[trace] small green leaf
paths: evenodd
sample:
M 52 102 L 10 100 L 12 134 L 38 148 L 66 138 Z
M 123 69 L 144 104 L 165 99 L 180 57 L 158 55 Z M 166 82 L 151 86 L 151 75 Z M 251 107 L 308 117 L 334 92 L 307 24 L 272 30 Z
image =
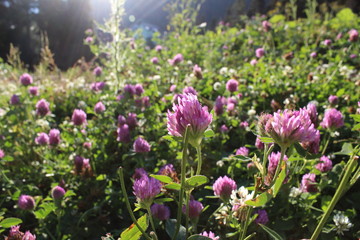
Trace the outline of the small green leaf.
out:
M 151 174 L 150 176 L 164 183 L 171 183 L 173 181 L 171 177 L 163 175 L 157 175 Z
M 158 198 L 160 199 L 155 199 L 154 202 L 158 204 L 161 204 L 165 202 L 170 202 L 175 201 L 171 198 Z
M 197 235 L 193 235 L 191 236 L 186 240 L 211 240 L 211 238 L 196 234 Z
M 105 180 L 106 179 L 106 175 L 104 174 L 99 174 L 101 175 L 97 176 L 96 180 L 98 181 Z
M 177 183 L 170 183 L 164 186 L 164 187 L 168 189 L 175 190 L 180 190 L 181 189 L 181 185 Z
M 253 200 L 249 200 L 244 203 L 251 206 L 259 207 L 264 205 L 269 201 L 270 201 L 272 197 L 268 192 L 264 192 L 258 196 Z
M 278 233 L 273 230 L 262 224 L 259 224 L 261 228 L 265 231 L 275 240 L 283 240 L 283 239 Z
M 283 182 L 286 176 L 285 169 L 285 164 L 287 163 L 284 163 L 281 169 L 281 171 L 277 178 L 275 183 L 273 187 L 273 195 L 275 198 L 280 189 L 283 184 Z
M 75 192 L 71 190 L 67 190 L 64 196 L 64 198 L 72 196 L 76 196 L 76 193 Z
M 196 175 L 186 180 L 186 186 L 190 188 L 194 188 L 201 185 L 206 184 L 209 180 L 206 176 L 200 175 Z
M 213 137 L 215 134 L 213 130 L 212 129 L 208 129 L 204 132 L 204 136 L 207 138 Z
M 0 226 L 4 228 L 9 228 L 11 227 L 22 223 L 22 220 L 18 218 L 6 218 L 0 222 Z
M 50 213 L 56 209 L 56 207 L 54 203 L 52 202 L 45 202 L 39 206 L 39 210 L 35 211 L 34 213 L 36 218 L 39 219 L 45 219 Z
M 127 240 L 138 240 L 141 236 L 142 234 L 139 228 L 133 223 L 130 227 L 123 231 L 120 236 L 120 239 Z M 141 228 L 145 231 L 146 231 L 148 227 L 147 214 L 145 214 L 137 220 L 137 222 Z
M 333 154 L 340 155 L 351 155 L 353 151 L 353 147 L 351 143 L 344 143 L 342 146 L 342 148 L 340 152 L 337 152 Z
M 272 138 L 268 137 L 259 137 L 260 141 L 264 143 L 273 143 L 274 141 Z
M 351 114 L 350 117 L 352 117 L 356 122 L 360 122 L 360 114 Z
M 286 19 L 284 15 L 280 14 L 277 14 L 273 16 L 269 21 L 269 22 L 274 24 L 275 23 L 279 23 L 277 22 L 284 21 Z
M 168 220 L 167 220 L 165 225 L 165 229 L 168 235 L 172 238 L 175 232 L 175 228 L 177 224 L 177 220 L 175 219 L 170 219 Z M 176 240 L 185 240 L 186 236 L 186 230 L 184 226 L 180 225 L 180 229 L 178 234 Z

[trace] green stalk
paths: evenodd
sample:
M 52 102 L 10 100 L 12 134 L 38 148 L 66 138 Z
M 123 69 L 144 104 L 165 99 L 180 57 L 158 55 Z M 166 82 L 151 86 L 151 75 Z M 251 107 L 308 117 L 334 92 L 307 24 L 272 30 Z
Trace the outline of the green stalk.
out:
M 246 238 L 246 234 L 248 226 L 249 225 L 248 222 L 252 209 L 251 207 L 248 207 L 246 215 L 246 218 L 244 223 L 244 227 L 242 231 L 241 238 L 238 239 L 243 240 Z
M 327 133 L 327 137 L 325 145 L 322 151 L 322 155 L 324 155 L 330 141 L 330 137 L 331 137 L 329 133 Z
M 347 185 L 349 184 L 349 179 L 351 175 L 353 169 L 356 165 L 357 164 L 356 157 L 353 155 L 346 167 L 344 176 L 343 177 L 338 188 L 337 189 L 326 211 L 322 217 L 315 230 L 310 240 L 316 240 L 320 234 L 322 230 L 322 229 L 330 215 L 334 208 L 336 204 L 347 189 Z
M 272 180 L 272 182 L 270 186 L 271 187 L 275 184 L 276 180 L 276 179 L 278 176 L 280 172 L 281 164 L 282 166 L 283 159 L 287 150 L 287 147 L 282 147 L 281 145 L 281 156 L 279 162 L 277 166 L 276 171 Z
M 189 205 L 190 197 L 190 193 L 188 190 L 186 193 L 186 220 L 185 224 L 186 232 L 185 239 L 187 239 L 189 230 Z
M 186 175 L 185 177 L 186 172 L 187 158 L 187 154 L 189 139 L 189 125 L 186 127 L 184 139 L 183 153 L 181 165 L 181 185 L 179 197 L 179 202 L 178 207 L 177 218 L 176 229 L 174 234 L 172 238 L 172 240 L 174 240 L 177 238 L 180 228 L 182 213 L 183 196 L 184 196 L 185 185 Z
M 147 210 L 149 215 L 151 227 L 153 228 L 153 233 L 155 234 L 151 234 L 154 239 L 158 239 L 157 237 L 155 225 L 153 219 L 151 212 L 150 206 L 147 206 Z
M 151 240 L 151 239 L 142 228 L 138 223 L 133 213 L 129 202 L 128 197 L 125 186 L 123 173 L 123 169 L 121 166 L 119 169 L 120 180 L 122 192 L 123 192 L 125 199 L 126 206 L 130 215 L 131 218 L 134 223 L 141 232 L 143 235 L 147 240 Z
M 201 148 L 201 145 L 198 145 L 200 146 L 196 147 L 198 158 L 198 164 L 197 168 L 196 175 L 200 175 L 202 164 Z

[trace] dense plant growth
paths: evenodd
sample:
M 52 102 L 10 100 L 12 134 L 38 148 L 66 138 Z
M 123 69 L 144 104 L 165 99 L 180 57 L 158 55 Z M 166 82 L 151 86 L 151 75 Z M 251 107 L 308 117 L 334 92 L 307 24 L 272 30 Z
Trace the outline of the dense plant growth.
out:
M 343 9 L 332 17 L 320 18 L 312 5 L 308 6 L 308 18 L 294 20 L 287 16 L 241 18 L 241 24 L 235 27 L 220 23 L 215 31 L 207 31 L 204 24 L 194 25 L 195 13 L 169 6 L 170 10 L 177 12 L 171 22 L 174 30 L 163 35 L 155 34 L 150 45 L 136 33 L 118 28 L 123 9 L 121 1 L 114 1 L 112 18 L 105 24 L 87 32 L 88 36 L 84 41 L 97 57 L 91 63 L 79 62 L 66 72 L 58 71 L 48 47 L 44 46 L 41 53 L 42 61 L 33 73 L 26 73 L 16 49 L 12 47 L 7 63 L 0 61 L 1 94 L 0 99 L 0 233 L 8 239 L 56 239 L 140 239 L 336 239 L 359 239 L 359 179 L 360 81 L 360 64 L 358 30 L 360 26 L 360 18 L 348 9 Z M 190 21 L 178 21 L 186 15 Z

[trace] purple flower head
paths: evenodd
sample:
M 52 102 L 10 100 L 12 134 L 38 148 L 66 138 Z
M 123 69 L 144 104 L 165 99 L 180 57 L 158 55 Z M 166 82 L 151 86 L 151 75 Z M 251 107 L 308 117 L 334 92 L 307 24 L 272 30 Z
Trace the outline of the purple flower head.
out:
M 124 125 L 120 125 L 117 129 L 117 141 L 121 142 L 126 143 L 130 142 L 131 138 L 130 140 L 130 130 L 128 125 L 126 124 L 122 124 Z
M 262 24 L 262 26 L 265 32 L 267 32 L 271 30 L 271 26 L 270 22 L 266 21 L 263 21 Z
M 208 232 L 205 231 L 199 235 L 207 237 L 213 240 L 218 240 L 221 238 L 217 236 L 216 237 L 214 233 L 210 231 Z
M 309 116 L 311 121 L 314 125 L 314 127 L 317 127 L 318 125 L 318 115 L 316 105 L 312 103 L 309 103 L 306 108 L 306 110 Z
M 155 196 L 159 194 L 161 190 L 161 186 L 162 186 L 159 180 L 147 176 L 143 176 L 142 178 L 135 180 L 133 187 L 134 192 L 133 192 L 136 197 L 138 202 L 145 205 L 150 206 L 152 203 Z
M 316 175 L 312 173 L 308 173 L 308 174 L 303 175 L 301 183 L 301 187 L 299 188 L 303 191 L 301 192 L 317 192 L 316 180 Z
M 144 96 L 141 100 L 143 106 L 145 107 L 149 107 L 150 105 L 150 97 L 148 96 Z
M 103 90 L 106 84 L 105 82 L 95 82 L 91 84 L 91 90 L 92 90 L 97 92 Z
M 255 142 L 255 146 L 259 149 L 261 150 L 264 149 L 264 144 L 260 139 L 258 135 Z
M 170 86 L 169 90 L 170 92 L 174 92 L 177 86 L 174 84 Z
M 20 76 L 20 81 L 22 85 L 27 86 L 33 83 L 33 79 L 31 75 L 27 73 L 25 73 Z
M 96 103 L 95 107 L 94 105 L 94 110 L 96 114 L 100 114 L 104 112 L 106 109 L 105 105 L 100 101 L 101 102 Z
M 87 119 L 87 116 L 85 112 L 83 110 L 79 109 L 75 109 L 73 112 L 72 116 L 72 120 L 73 124 L 79 126 L 85 124 L 87 124 L 86 117 Z
M 59 186 L 57 186 L 53 188 L 51 192 L 52 197 L 56 200 L 63 198 L 63 195 L 64 197 L 66 191 L 61 187 Z
M 332 42 L 330 39 L 325 39 L 323 42 L 324 45 L 327 46 L 331 46 Z
M 178 64 L 184 60 L 183 56 L 181 55 L 183 54 L 177 54 L 172 58 L 174 59 L 170 59 L 168 60 L 169 64 L 173 66 Z
M 337 105 L 339 102 L 339 101 L 338 97 L 334 95 L 330 95 L 328 98 L 329 103 L 333 106 Z
M 258 48 L 257 50 L 256 48 L 255 54 L 257 58 L 260 58 L 264 56 L 265 54 L 265 52 L 263 48 Z
M 19 105 L 20 103 L 20 99 L 18 95 L 14 94 L 10 99 L 10 104 L 13 105 Z
M 134 95 L 135 93 L 135 86 L 130 84 L 126 84 L 124 87 L 124 92 L 128 94 L 129 97 L 130 95 L 130 97 Z
M 156 203 L 151 206 L 151 212 L 154 217 L 162 221 L 166 220 L 170 218 L 170 209 L 169 207 L 162 204 L 156 204 Z
M 316 168 L 317 169 L 322 172 L 327 172 L 331 170 L 332 168 L 332 162 L 327 156 L 323 156 L 320 158 L 320 162 L 315 166 Z
M 29 94 L 30 94 L 34 96 L 38 96 L 39 94 L 38 87 L 34 86 L 31 86 L 31 88 L 30 86 L 28 90 Z
M 268 215 L 266 211 L 267 210 L 261 209 L 255 211 L 255 214 L 258 214 L 257 218 L 255 219 L 255 223 L 257 224 L 261 224 L 266 225 L 269 221 Z
M 134 151 L 138 153 L 142 153 L 149 152 L 150 150 L 150 144 L 144 139 L 140 137 L 138 137 L 135 141 L 133 145 L 133 147 Z
M 219 131 L 220 129 L 220 132 L 225 133 L 229 131 L 228 127 L 224 124 L 220 127 Z
M 87 35 L 93 35 L 93 30 L 90 28 L 86 30 L 85 33 Z
M 255 59 L 252 59 L 250 62 L 251 65 L 254 66 L 259 62 Z
M 197 146 L 201 143 L 204 132 L 212 121 L 212 115 L 208 111 L 207 107 L 202 107 L 198 100 L 196 95 L 190 94 L 186 94 L 179 98 L 178 99 L 178 104 L 174 103 L 173 108 L 173 113 L 168 109 L 167 118 L 167 128 L 170 134 L 174 136 L 180 137 L 184 137 L 186 128 L 189 124 L 189 141 L 193 146 Z
M 337 34 L 336 39 L 337 40 L 341 39 L 343 36 L 343 34 L 341 32 Z
M 271 129 L 271 121 L 273 117 L 271 114 L 261 114 L 258 119 L 258 121 L 257 128 L 260 135 L 261 136 L 266 136 L 268 131 L 272 130 Z
M 136 95 L 141 96 L 144 92 L 143 86 L 141 84 L 137 84 L 134 86 Z
M 337 110 L 333 108 L 331 109 L 327 109 L 325 112 L 325 114 L 323 120 L 320 124 L 323 128 L 328 129 L 329 129 L 332 131 L 343 126 L 344 125 L 344 121 L 343 116 L 340 111 Z
M 174 168 L 173 164 L 167 164 L 162 167 L 161 168 L 158 172 L 158 175 L 163 175 L 170 176 L 174 174 L 176 174 L 175 168 Z
M 5 155 L 4 151 L 1 149 L 0 150 L 0 159 L 2 159 Z
M 57 145 L 59 144 L 61 140 L 60 135 L 60 131 L 57 129 L 51 129 L 49 132 L 49 144 L 55 146 L 53 145 Z
M 190 86 L 188 86 L 183 89 L 183 94 L 190 94 L 197 95 L 198 94 L 196 90 L 192 87 Z
M 161 45 L 157 45 L 155 48 L 156 51 L 158 52 L 162 51 L 163 47 Z
M 38 101 L 36 105 L 36 114 L 40 116 L 45 116 L 50 113 L 49 105 L 51 104 L 44 99 L 42 99 Z
M 203 206 L 201 202 L 194 200 L 190 200 L 189 203 L 189 219 L 198 218 L 200 214 L 204 207 Z M 182 210 L 182 211 L 186 216 L 186 205 L 183 205 Z
M 298 111 L 285 110 L 283 111 L 279 110 L 273 114 L 273 116 L 265 126 L 265 133 L 274 139 L 274 141 L 282 147 L 288 147 L 292 144 L 296 142 L 309 142 L 314 141 L 318 130 L 315 129 L 314 125 L 311 121 L 310 116 L 305 108 Z
M 151 57 L 151 63 L 156 64 L 160 63 L 159 62 L 158 58 L 157 57 L 153 57 L 152 59 Z
M 348 32 L 349 36 L 349 41 L 352 42 L 356 42 L 358 40 L 359 36 L 359 34 L 357 30 L 356 29 L 352 29 Z
M 281 152 L 277 152 L 277 153 L 272 152 L 268 157 L 269 163 L 268 168 L 268 172 L 272 175 L 274 175 L 277 167 L 279 163 L 281 155 Z M 288 158 L 285 154 L 283 160 L 283 161 L 287 161 L 288 159 Z
M 28 195 L 21 195 L 18 200 L 18 206 L 20 209 L 27 210 L 33 210 L 35 207 L 35 201 L 33 197 Z
M 238 81 L 234 79 L 230 79 L 226 84 L 226 89 L 231 92 L 236 92 L 238 89 Z
M 248 156 L 249 152 L 249 149 L 245 147 L 241 147 L 238 149 L 237 150 L 235 155 L 237 155 Z
M 126 119 L 123 115 L 119 115 L 118 118 L 118 123 L 119 125 L 123 125 L 126 124 Z
M 136 180 L 140 179 L 145 176 L 146 177 L 148 177 L 148 174 L 144 168 L 136 168 L 134 173 L 132 177 L 135 181 Z
M 309 142 L 301 142 L 301 146 L 309 152 L 315 154 L 317 154 L 319 152 L 320 140 L 320 133 L 318 130 L 313 141 Z
M 84 162 L 84 158 L 80 156 L 75 156 L 74 161 L 75 168 L 77 172 L 80 172 L 83 166 Z
M 39 145 L 48 145 L 49 143 L 49 137 L 46 133 L 42 132 L 40 133 L 38 133 L 36 138 L 35 139 L 35 143 Z
M 227 102 L 226 98 L 221 96 L 218 96 L 216 99 L 215 103 L 214 110 L 216 114 L 216 115 L 220 115 L 223 114 L 224 110 L 224 106 Z
M 350 57 L 352 59 L 356 58 L 358 56 L 355 54 L 351 54 Z
M 137 115 L 134 113 L 128 113 L 128 118 L 127 116 L 126 122 L 128 125 L 130 129 L 133 129 L 138 125 L 137 120 Z
M 93 41 L 93 37 L 89 36 L 85 38 L 85 42 L 86 44 L 90 44 L 93 43 L 94 39 Z
M 232 191 L 237 189 L 237 186 L 234 180 L 226 176 L 222 177 L 219 177 L 215 182 L 213 185 L 214 195 L 219 196 L 223 201 L 227 202 L 230 198 Z
M 84 142 L 83 145 L 83 147 L 87 149 L 91 149 L 92 145 L 92 143 L 90 142 Z
M 242 128 L 246 129 L 249 125 L 250 124 L 246 121 L 244 121 L 242 122 L 238 125 Z
M 102 68 L 99 66 L 97 66 L 93 71 L 93 75 L 97 76 L 101 76 L 102 74 Z
M 196 78 L 201 79 L 203 78 L 202 71 L 202 69 L 196 64 L 195 66 L 194 64 L 193 70 L 193 74 L 194 74 Z
M 24 233 L 20 231 L 20 226 L 18 225 L 16 226 L 12 226 L 9 232 L 8 236 L 9 237 L 4 239 L 8 240 L 22 240 L 22 238 L 24 234 Z
M 317 53 L 315 52 L 311 52 L 310 57 L 312 58 L 316 58 L 317 57 Z
M 22 239 L 23 240 L 36 240 L 36 236 L 30 233 L 30 231 L 26 231 Z

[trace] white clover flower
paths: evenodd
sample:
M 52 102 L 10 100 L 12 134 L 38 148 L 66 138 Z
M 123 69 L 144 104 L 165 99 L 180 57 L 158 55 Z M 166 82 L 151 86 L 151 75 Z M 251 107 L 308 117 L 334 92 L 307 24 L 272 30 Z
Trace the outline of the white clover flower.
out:
M 256 110 L 252 109 L 250 109 L 247 114 L 250 116 L 252 116 L 256 115 Z
M 232 75 L 236 74 L 236 70 L 234 69 L 229 69 L 229 71 L 228 71 L 230 75 Z
M 221 88 L 222 84 L 219 82 L 215 82 L 213 86 L 213 88 L 216 92 L 217 91 Z
M 301 195 L 302 192 L 300 188 L 292 187 L 289 194 L 289 197 L 294 198 L 296 198 Z
M 219 167 L 223 167 L 224 165 L 224 161 L 220 160 L 216 162 L 216 165 Z
M 37 125 L 42 127 L 43 128 L 49 128 L 49 122 L 47 120 L 43 119 L 40 119 L 36 120 L 36 123 Z
M 237 206 L 239 207 L 247 205 L 244 203 L 248 200 L 251 200 L 252 198 L 253 193 L 249 193 L 248 189 L 243 186 L 242 186 L 237 190 L 233 190 L 230 198 L 230 203 L 233 207 L 236 206 Z
M 348 217 L 343 214 L 344 213 L 338 212 L 333 218 L 333 220 L 335 224 L 335 229 L 333 230 L 336 230 L 337 234 L 339 234 L 343 235 L 344 230 L 345 231 L 349 231 L 349 227 L 350 229 L 353 225 L 350 221 Z
M 154 75 L 153 78 L 153 80 L 160 80 L 161 78 L 161 76 L 159 75 Z
M 228 72 L 228 68 L 226 67 L 222 67 L 219 71 L 220 74 L 222 75 L 226 75 Z

